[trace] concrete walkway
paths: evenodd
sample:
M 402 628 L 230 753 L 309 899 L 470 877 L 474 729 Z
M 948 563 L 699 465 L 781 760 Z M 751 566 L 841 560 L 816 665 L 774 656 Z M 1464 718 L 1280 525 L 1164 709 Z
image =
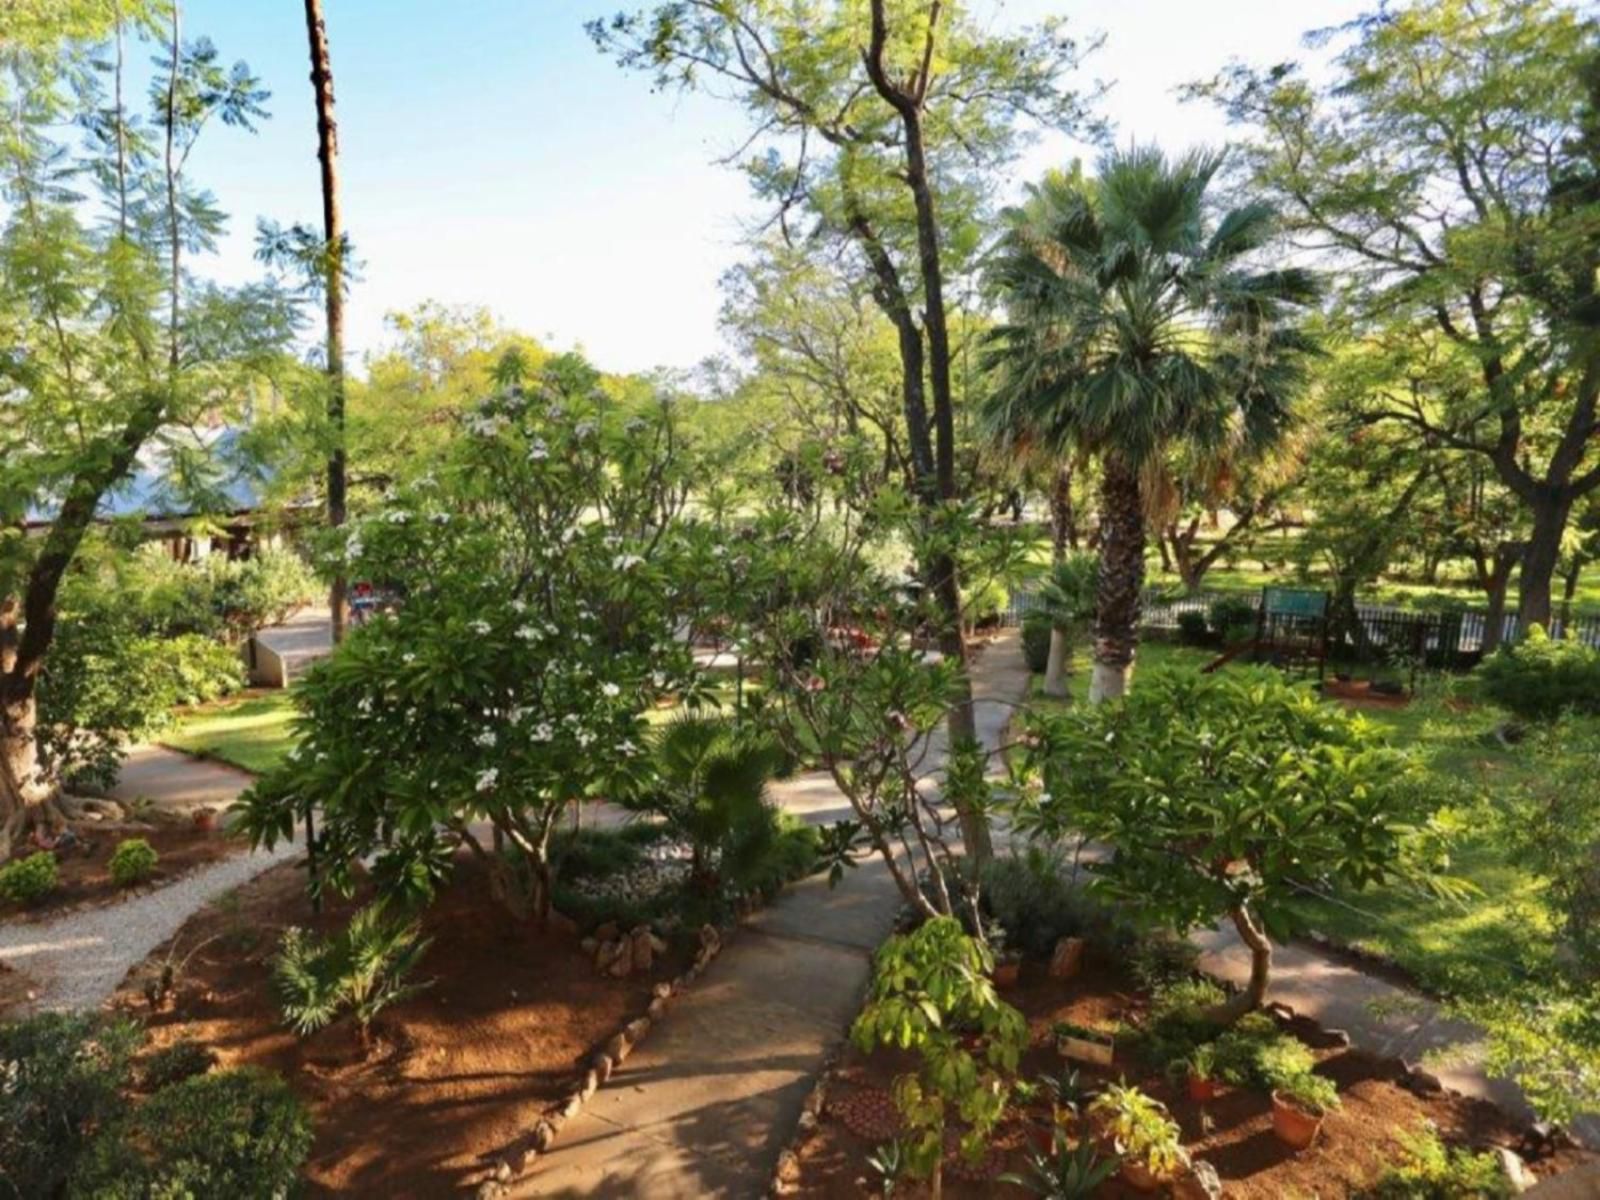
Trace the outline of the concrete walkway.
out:
M 133 748 L 123 763 L 118 781 L 109 794 L 112 799 L 126 803 L 142 800 L 150 801 L 163 810 L 185 817 L 200 807 L 220 808 L 232 803 L 255 779 L 249 772 L 222 762 L 197 758 L 157 744 L 143 744 Z
M 551 1154 L 541 1157 L 511 1195 L 546 1197 L 649 1197 L 654 1200 L 726 1197 L 745 1199 L 765 1194 L 779 1152 L 793 1132 L 805 1096 L 858 1009 L 869 977 L 871 952 L 890 932 L 902 901 L 885 866 L 875 857 L 864 862 L 831 891 L 822 877 L 805 880 L 754 917 L 577 1118 L 567 1123 Z M 1016 702 L 1025 695 L 1028 679 L 1014 630 L 986 648 L 973 670 L 978 732 L 988 746 L 997 745 Z M 809 774 L 776 786 L 775 799 L 786 808 L 820 824 L 848 814 L 848 802 L 825 775 Z M 930 752 L 930 767 L 943 759 Z

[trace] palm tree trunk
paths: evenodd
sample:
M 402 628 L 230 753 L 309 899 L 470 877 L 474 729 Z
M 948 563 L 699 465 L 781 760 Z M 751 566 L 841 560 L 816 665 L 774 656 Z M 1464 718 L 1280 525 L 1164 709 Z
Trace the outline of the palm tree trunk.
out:
M 1045 695 L 1054 698 L 1067 698 L 1071 695 L 1069 681 L 1072 649 L 1070 632 L 1059 627 L 1052 627 L 1047 662 L 1042 688 Z
M 1145 522 L 1137 472 L 1120 458 L 1108 456 L 1104 464 L 1101 493 L 1101 532 L 1091 702 L 1098 703 L 1124 695 L 1130 685 L 1135 657 L 1145 568 Z
M 345 380 L 344 376 L 343 235 L 337 177 L 337 127 L 334 114 L 333 77 L 322 0 L 304 0 L 317 117 L 326 256 L 325 302 L 327 371 L 329 386 L 327 409 L 334 442 L 327 465 L 327 523 L 335 529 L 346 522 Z M 342 571 L 335 575 L 330 590 L 333 641 L 342 641 L 347 625 L 347 581 Z

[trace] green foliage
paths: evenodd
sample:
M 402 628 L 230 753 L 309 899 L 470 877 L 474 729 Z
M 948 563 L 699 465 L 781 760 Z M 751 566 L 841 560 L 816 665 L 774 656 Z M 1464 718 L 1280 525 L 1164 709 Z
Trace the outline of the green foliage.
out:
M 1137 1041 L 1144 1058 L 1158 1066 L 1167 1066 L 1186 1059 L 1219 1032 L 1210 1012 L 1226 1000 L 1226 995 L 1220 987 L 1208 980 L 1187 979 L 1161 985 L 1152 992 L 1147 1017 L 1137 1031 Z
M 1127 954 L 1129 970 L 1141 987 L 1152 992 L 1171 991 L 1175 986 L 1191 982 L 1198 973 L 1199 950 L 1189 939 L 1158 928 L 1135 939 Z
M 284 621 L 294 610 L 314 600 L 322 590 L 307 561 L 292 550 L 264 546 L 248 559 L 233 559 L 214 553 L 196 563 L 180 562 L 169 555 L 163 546 L 151 543 L 124 557 L 114 557 L 92 576 L 93 587 L 121 605 L 134 629 L 142 635 L 169 637 L 190 634 L 213 640 L 239 641 L 266 626 Z
M 59 866 L 53 854 L 47 851 L 40 851 L 20 859 L 16 859 L 0 867 L 0 899 L 10 904 L 25 905 L 35 903 L 54 890 L 58 882 Z
M 1120 1166 L 1115 1156 L 1101 1157 L 1091 1140 L 1084 1139 L 1073 1145 L 1059 1128 L 1053 1131 L 1052 1150 L 1047 1154 L 1033 1149 L 1028 1152 L 1026 1172 L 1001 1175 L 1000 1180 L 1022 1187 L 1032 1194 L 1050 1200 L 1089 1200 Z
M 143 1089 L 153 1092 L 209 1072 L 218 1062 L 218 1057 L 210 1047 L 190 1038 L 184 1038 L 148 1055 L 140 1065 L 139 1080 Z
M 950 1118 L 968 1127 L 961 1140 L 965 1154 L 978 1155 L 1005 1111 L 1011 1077 L 1029 1038 L 1023 1015 L 999 999 L 989 978 L 994 962 L 983 944 L 968 936 L 953 917 L 939 917 L 928 921 L 909 934 L 892 937 L 878 950 L 867 1002 L 850 1035 L 863 1052 L 882 1044 L 916 1052 L 921 1064 L 918 1072 L 896 1080 L 895 1099 L 908 1125 L 916 1131 L 909 1150 L 917 1173 L 928 1177 L 938 1170 L 944 1153 L 944 1131 Z
M 373 1021 L 382 1010 L 426 986 L 407 981 L 431 943 L 420 937 L 418 922 L 389 916 L 381 903 L 373 903 L 355 913 L 345 928 L 326 940 L 295 926 L 285 931 L 272 969 L 285 1021 L 299 1033 L 308 1034 L 326 1026 L 348 1010 L 365 1044 Z
M 1401 1135 L 1402 1153 L 1399 1161 L 1387 1168 L 1376 1183 L 1360 1192 L 1361 1200 L 1504 1200 L 1516 1193 L 1493 1153 L 1475 1153 L 1464 1147 L 1446 1147 L 1433 1128 L 1426 1128 L 1416 1133 Z
M 1279 940 L 1291 934 L 1298 920 L 1293 902 L 1307 883 L 1359 887 L 1407 878 L 1437 886 L 1436 841 L 1427 825 L 1434 801 L 1417 762 L 1385 746 L 1374 726 L 1267 672 L 1241 669 L 1216 675 L 1174 672 L 1153 674 L 1123 701 L 1032 718 L 1026 768 L 1042 774 L 1043 796 L 1023 793 L 1020 819 L 1034 836 L 1086 836 L 1113 845 L 1117 854 L 1095 868 L 1094 889 L 1131 904 L 1147 921 L 1183 932 L 1241 910 Z
M 195 1076 L 162 1089 L 101 1131 L 71 1177 L 69 1200 L 151 1200 L 156 1197 L 228 1196 L 248 1200 L 276 1200 L 292 1193 L 313 1140 L 310 1118 L 284 1081 L 254 1067 Z
M 1575 640 L 1552 640 L 1541 627 L 1534 626 L 1520 642 L 1505 646 L 1484 661 L 1477 671 L 1486 697 L 1527 719 L 1550 720 L 1567 711 L 1589 714 L 1600 713 L 1600 652 Z
M 1088 1114 L 1113 1141 L 1120 1155 L 1138 1162 L 1158 1177 L 1173 1174 L 1181 1163 L 1181 1130 L 1168 1114 L 1165 1106 L 1136 1087 L 1122 1084 L 1110 1084 L 1089 1106 Z
M 1219 1077 L 1233 1085 L 1271 1091 L 1311 1072 L 1316 1059 L 1305 1045 L 1279 1029 L 1274 1021 L 1264 1013 L 1251 1013 L 1242 1018 L 1213 1041 L 1214 1060 Z
M 146 839 L 137 837 L 123 840 L 117 845 L 108 862 L 108 870 L 113 883 L 120 887 L 131 887 L 144 882 L 153 876 L 159 861 L 159 855 Z
M 1040 609 L 1031 609 L 1024 615 L 1021 627 L 1022 651 L 1029 671 L 1035 674 L 1042 674 L 1047 666 L 1052 627 L 1049 615 Z
M 1183 611 L 1178 616 L 1178 629 L 1180 641 L 1185 645 L 1196 646 L 1211 645 L 1213 640 L 1206 614 L 1198 611 Z
M 1072 881 L 1070 869 L 1060 856 L 1038 846 L 1029 846 L 1021 854 L 997 856 L 983 866 L 980 895 L 984 906 L 996 922 L 1007 931 L 1009 946 L 1035 958 L 1049 957 L 1059 937 L 1084 934 L 1092 904 Z
M 179 705 L 196 705 L 221 699 L 241 689 L 245 682 L 245 668 L 240 652 L 236 649 L 199 634 L 185 634 L 162 641 L 154 666 L 154 677 L 144 681 Z
M 1253 631 L 1257 622 L 1257 607 L 1255 602 L 1234 596 L 1223 596 L 1210 605 L 1207 616 L 1210 629 L 1226 643 L 1231 643 Z
M 1276 1082 L 1274 1090 L 1281 1096 L 1312 1115 L 1323 1115 L 1339 1107 L 1341 1103 L 1336 1084 L 1330 1079 L 1307 1070 L 1284 1075 Z
M 1600 1110 L 1600 986 L 1551 986 L 1523 986 L 1515 993 L 1503 992 L 1458 1003 L 1456 1012 L 1486 1029 L 1484 1069 L 1514 1080 L 1541 1119 L 1564 1123 Z
M 963 616 L 966 623 L 971 626 L 987 625 L 996 622 L 1010 603 L 1010 594 L 1002 580 L 987 579 L 963 597 Z
M 17 1199 L 55 1196 L 94 1133 L 117 1112 L 122 1102 L 119 1095 L 129 1080 L 131 1059 L 144 1035 L 134 1023 L 88 1014 L 48 1013 L 0 1026 L 0 1141 L 0 1193 Z

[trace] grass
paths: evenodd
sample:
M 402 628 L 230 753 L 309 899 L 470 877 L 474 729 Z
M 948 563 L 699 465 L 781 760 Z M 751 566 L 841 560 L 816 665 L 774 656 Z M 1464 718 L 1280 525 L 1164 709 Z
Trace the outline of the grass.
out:
M 1386 730 L 1393 744 L 1416 752 L 1434 774 L 1454 787 L 1461 798 L 1449 813 L 1457 828 L 1446 873 L 1472 884 L 1472 894 L 1458 900 L 1401 887 L 1375 887 L 1322 899 L 1308 898 L 1299 908 L 1308 926 L 1333 942 L 1374 954 L 1396 965 L 1425 988 L 1441 995 L 1476 996 L 1503 993 L 1549 970 L 1557 919 L 1545 900 L 1542 880 L 1518 864 L 1504 837 L 1504 798 L 1524 784 L 1535 781 L 1544 769 L 1529 743 L 1505 747 L 1492 734 L 1508 714 L 1478 699 L 1470 677 L 1426 680 L 1423 698 L 1404 708 L 1364 708 L 1361 715 Z M 1197 668 L 1213 659 L 1215 651 L 1153 641 L 1139 647 L 1138 672 L 1167 666 Z M 1087 700 L 1089 670 L 1086 648 L 1079 651 L 1073 689 L 1078 704 Z M 1043 677 L 1034 677 L 1035 706 L 1061 705 L 1037 694 Z
M 260 775 L 278 766 L 298 740 L 291 725 L 296 713 L 292 690 L 252 693 L 181 713 L 176 726 L 161 739 L 165 745 L 197 756 L 217 759 Z

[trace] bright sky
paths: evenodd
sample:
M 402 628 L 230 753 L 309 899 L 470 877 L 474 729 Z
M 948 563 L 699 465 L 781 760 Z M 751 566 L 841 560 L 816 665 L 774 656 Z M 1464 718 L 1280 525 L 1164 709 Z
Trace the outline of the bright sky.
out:
M 622 71 L 591 47 L 583 20 L 615 11 L 613 0 L 325 0 L 336 84 L 344 215 L 364 270 L 349 303 L 350 344 L 358 356 L 384 343 L 384 313 L 428 300 L 486 306 L 506 323 L 560 347 L 581 346 L 606 370 L 688 367 L 720 349 L 718 278 L 737 257 L 741 220 L 753 213 L 740 175 L 711 161 L 737 144 L 742 126 L 735 107 L 702 97 L 651 94 L 646 79 Z M 1121 140 L 1157 141 L 1169 149 L 1226 141 L 1225 127 L 1210 107 L 1179 104 L 1173 88 L 1236 57 L 1263 63 L 1298 56 L 1304 30 L 1348 19 L 1371 4 L 1350 0 L 970 0 L 1000 26 L 1064 12 L 1080 36 L 1102 31 L 1108 40 L 1084 73 L 1115 85 L 1103 105 Z M 191 166 L 234 218 L 219 275 L 248 278 L 256 217 L 320 222 L 316 138 L 302 6 L 292 0 L 186 0 L 186 28 L 213 37 L 226 61 L 244 57 L 272 91 L 272 118 L 255 137 L 220 128 L 208 135 Z M 1057 139 L 1035 148 L 1016 173 L 1018 183 L 1075 154 Z

